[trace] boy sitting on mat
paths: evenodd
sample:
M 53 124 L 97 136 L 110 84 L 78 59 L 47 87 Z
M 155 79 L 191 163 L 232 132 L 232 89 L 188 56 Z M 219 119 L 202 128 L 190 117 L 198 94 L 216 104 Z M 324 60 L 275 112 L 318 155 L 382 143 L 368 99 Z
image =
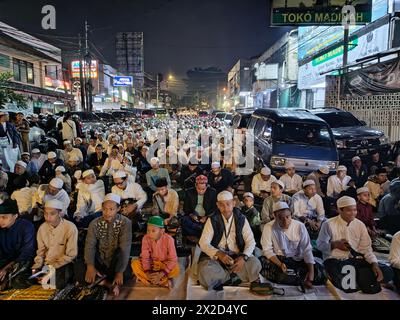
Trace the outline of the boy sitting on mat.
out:
M 132 269 L 138 280 L 139 280 L 146 285 L 153 285 L 171 288 L 173 287 L 172 279 L 178 276 L 180 271 L 179 269 L 178 260 L 173 238 L 169 235 L 165 233 L 164 226 L 164 220 L 159 216 L 153 216 L 148 220 L 147 227 L 147 234 L 143 237 L 142 244 L 142 249 L 140 259 L 132 260 Z

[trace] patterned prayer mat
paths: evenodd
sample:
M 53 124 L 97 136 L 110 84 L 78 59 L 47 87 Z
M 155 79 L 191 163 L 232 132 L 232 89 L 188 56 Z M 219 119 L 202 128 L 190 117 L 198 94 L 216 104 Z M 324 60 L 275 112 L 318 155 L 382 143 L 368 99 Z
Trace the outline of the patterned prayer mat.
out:
M 57 290 L 48 290 L 41 288 L 43 287 L 39 285 L 35 285 L 25 289 L 14 289 L 1 292 L 0 293 L 0 300 L 52 300 L 56 291 Z

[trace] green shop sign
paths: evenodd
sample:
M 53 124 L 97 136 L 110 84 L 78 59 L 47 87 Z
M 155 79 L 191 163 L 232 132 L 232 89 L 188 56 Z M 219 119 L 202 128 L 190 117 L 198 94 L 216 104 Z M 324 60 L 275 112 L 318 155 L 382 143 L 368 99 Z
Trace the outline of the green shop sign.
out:
M 340 46 L 316 58 L 312 60 L 312 66 L 314 67 L 330 60 L 339 56 L 343 55 L 344 47 L 343 45 Z M 349 51 L 354 50 L 358 44 L 358 37 L 355 38 L 355 39 L 349 42 Z

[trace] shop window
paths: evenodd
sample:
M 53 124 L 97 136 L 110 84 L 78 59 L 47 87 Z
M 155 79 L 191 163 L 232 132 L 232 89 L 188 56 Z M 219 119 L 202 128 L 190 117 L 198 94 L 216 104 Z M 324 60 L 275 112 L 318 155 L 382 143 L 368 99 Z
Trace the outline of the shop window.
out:
M 5 67 L 3 68 L 9 69 L 10 67 L 10 57 L 6 55 L 0 54 L 0 67 Z
M 14 57 L 13 62 L 13 72 L 14 80 L 21 82 L 26 83 L 34 84 L 34 69 L 33 64 L 22 60 L 16 59 Z

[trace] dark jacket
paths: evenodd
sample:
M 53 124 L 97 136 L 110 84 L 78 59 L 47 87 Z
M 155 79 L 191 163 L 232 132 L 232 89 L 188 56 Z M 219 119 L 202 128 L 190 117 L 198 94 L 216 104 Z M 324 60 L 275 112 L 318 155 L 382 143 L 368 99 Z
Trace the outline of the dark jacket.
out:
M 232 187 L 234 182 L 233 174 L 228 170 L 226 169 L 221 169 L 221 173 L 219 174 L 223 177 L 218 181 L 216 183 L 215 179 L 217 178 L 214 173 L 211 172 L 208 177 L 208 181 L 211 187 L 212 187 L 219 193 L 225 190 L 229 187 Z
M 15 145 L 19 145 L 21 141 L 20 135 L 15 126 L 10 122 L 6 122 L 6 129 L 11 139 L 10 143 L 14 144 Z M 2 125 L 0 125 L 0 137 L 6 136 L 6 133 Z
M 25 219 L 18 218 L 13 225 L 9 228 L 0 228 L 0 261 L 7 263 L 14 261 L 20 263 L 32 262 L 34 258 L 35 254 L 35 231 L 34 227 L 32 223 Z M 0 265 L 0 269 L 5 266 Z
M 369 174 L 368 175 L 368 170 L 367 166 L 363 164 L 361 167 L 359 172 L 357 176 L 356 171 L 356 170 L 354 167 L 354 166 L 349 167 L 347 174 L 353 179 L 354 179 L 356 183 L 356 187 L 359 188 L 363 187 L 366 182 L 367 182 Z
M 92 153 L 89 157 L 87 163 L 95 172 L 97 174 L 101 173 L 100 172 L 100 170 L 96 167 L 101 166 L 103 166 L 105 162 L 108 157 L 107 153 L 103 152 L 102 154 L 102 158 L 99 160 L 96 153 Z
M 17 190 L 23 188 L 27 185 L 28 179 L 28 174 L 26 171 L 24 174 L 20 175 L 10 172 L 7 173 L 8 177 L 8 181 L 6 189 L 6 192 L 11 196 L 12 193 Z
M 197 205 L 198 195 L 196 188 L 191 188 L 186 190 L 184 199 L 183 210 L 186 215 L 196 214 L 195 209 Z M 216 209 L 217 194 L 215 189 L 208 187 L 204 195 L 203 201 L 203 205 L 206 215 L 206 216 L 210 216 L 215 213 Z
M 39 169 L 39 174 L 41 181 L 41 183 L 45 184 L 50 182 L 51 179 L 55 177 L 55 168 L 57 168 L 59 166 L 64 166 L 64 164 L 62 160 L 58 158 L 57 158 L 54 165 L 53 165 L 47 160 L 44 162 L 40 170 Z
M 190 171 L 189 166 L 185 165 L 181 167 L 181 172 L 179 180 L 179 184 L 182 188 L 186 189 L 193 188 L 195 185 L 195 179 L 197 176 L 202 174 L 201 168 L 197 167 L 194 171 Z

